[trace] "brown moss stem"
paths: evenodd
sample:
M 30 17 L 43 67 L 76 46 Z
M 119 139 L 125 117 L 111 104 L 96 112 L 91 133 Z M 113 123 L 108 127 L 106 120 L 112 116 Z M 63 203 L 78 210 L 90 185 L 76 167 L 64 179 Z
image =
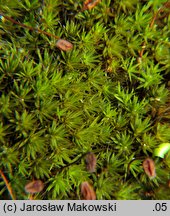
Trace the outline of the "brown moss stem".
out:
M 170 2 L 169 1 L 165 3 L 164 3 L 162 7 L 159 8 L 153 16 L 151 21 L 149 25 L 150 28 L 152 28 L 155 22 L 155 21 L 157 18 L 160 12 L 161 14 L 162 10 L 163 12 L 165 8 L 169 8 L 170 6 Z M 142 44 L 142 48 L 140 52 L 139 50 L 139 59 L 141 60 L 142 57 L 145 49 L 146 47 L 146 42 L 143 42 Z M 139 60 L 138 62 L 140 63 Z
M 5 184 L 12 199 L 12 200 L 16 200 L 15 195 L 13 193 L 11 186 L 6 177 L 2 171 L 1 169 L 0 172 L 1 177 L 5 183 Z
M 26 28 L 32 31 L 38 31 L 38 32 L 48 36 L 53 37 L 58 40 L 59 39 L 61 38 L 57 36 L 50 33 L 44 31 L 37 28 L 34 28 L 30 26 L 26 25 L 15 20 L 10 17 L 7 16 L 0 12 L 0 16 L 1 15 L 7 20 L 24 28 Z

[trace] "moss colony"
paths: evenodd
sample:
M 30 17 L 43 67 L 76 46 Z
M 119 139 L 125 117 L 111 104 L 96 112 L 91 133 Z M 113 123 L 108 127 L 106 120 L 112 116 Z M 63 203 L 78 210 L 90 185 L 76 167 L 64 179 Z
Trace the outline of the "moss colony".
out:
M 0 102 L 0 199 L 114 199 L 118 200 L 143 199 L 170 199 L 170 97 L 169 93 L 170 85 L 170 3 L 163 0 L 103 0 L 99 1 L 47 0 L 0 0 Z

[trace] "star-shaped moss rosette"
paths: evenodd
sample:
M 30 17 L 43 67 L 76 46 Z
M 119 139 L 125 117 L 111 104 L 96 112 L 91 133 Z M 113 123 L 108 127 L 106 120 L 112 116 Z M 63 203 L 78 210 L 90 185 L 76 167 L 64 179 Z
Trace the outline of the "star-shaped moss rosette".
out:
M 57 39 L 56 46 L 57 47 L 61 50 L 66 51 L 68 51 L 72 49 L 73 48 L 73 44 L 69 42 L 66 40 L 62 39 L 59 37 L 50 33 L 44 31 L 40 29 L 31 27 L 31 26 L 26 25 L 15 20 L 8 16 L 7 16 L 0 12 L 0 16 L 2 17 L 0 17 L 3 22 L 5 21 L 5 19 L 13 23 L 22 27 L 30 30 L 35 32 L 39 32 L 40 33 L 54 38 Z

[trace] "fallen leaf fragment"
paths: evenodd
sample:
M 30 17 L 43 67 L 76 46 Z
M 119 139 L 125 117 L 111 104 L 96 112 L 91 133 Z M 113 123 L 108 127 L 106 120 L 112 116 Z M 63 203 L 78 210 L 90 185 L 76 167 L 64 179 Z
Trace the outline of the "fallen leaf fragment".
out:
M 92 186 L 86 181 L 82 183 L 81 186 L 81 195 L 83 200 L 96 200 L 96 195 L 95 191 L 94 191 Z
M 59 39 L 56 44 L 56 45 L 60 50 L 67 51 L 71 50 L 73 48 L 73 44 L 69 42 L 68 41 L 63 39 Z
M 153 160 L 149 158 L 146 158 L 143 162 L 143 167 L 146 174 L 151 178 L 152 178 L 156 177 L 155 166 L 155 164 Z
M 26 183 L 25 190 L 27 193 L 30 193 L 32 194 L 40 192 L 43 190 L 44 186 L 43 182 L 40 180 L 36 180 L 32 181 L 27 184 Z
M 87 152 L 85 159 L 86 167 L 87 171 L 89 171 L 91 173 L 95 172 L 96 168 L 96 164 L 97 160 L 95 154 L 91 152 L 89 152 L 88 154 Z

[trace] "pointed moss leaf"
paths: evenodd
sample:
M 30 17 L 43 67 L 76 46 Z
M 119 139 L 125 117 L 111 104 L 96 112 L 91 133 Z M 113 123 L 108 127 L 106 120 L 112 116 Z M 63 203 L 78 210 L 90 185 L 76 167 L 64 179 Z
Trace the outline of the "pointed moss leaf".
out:
M 163 143 L 159 145 L 159 147 L 154 150 L 154 156 L 158 156 L 159 157 L 164 158 L 165 154 L 170 150 L 170 143 Z

